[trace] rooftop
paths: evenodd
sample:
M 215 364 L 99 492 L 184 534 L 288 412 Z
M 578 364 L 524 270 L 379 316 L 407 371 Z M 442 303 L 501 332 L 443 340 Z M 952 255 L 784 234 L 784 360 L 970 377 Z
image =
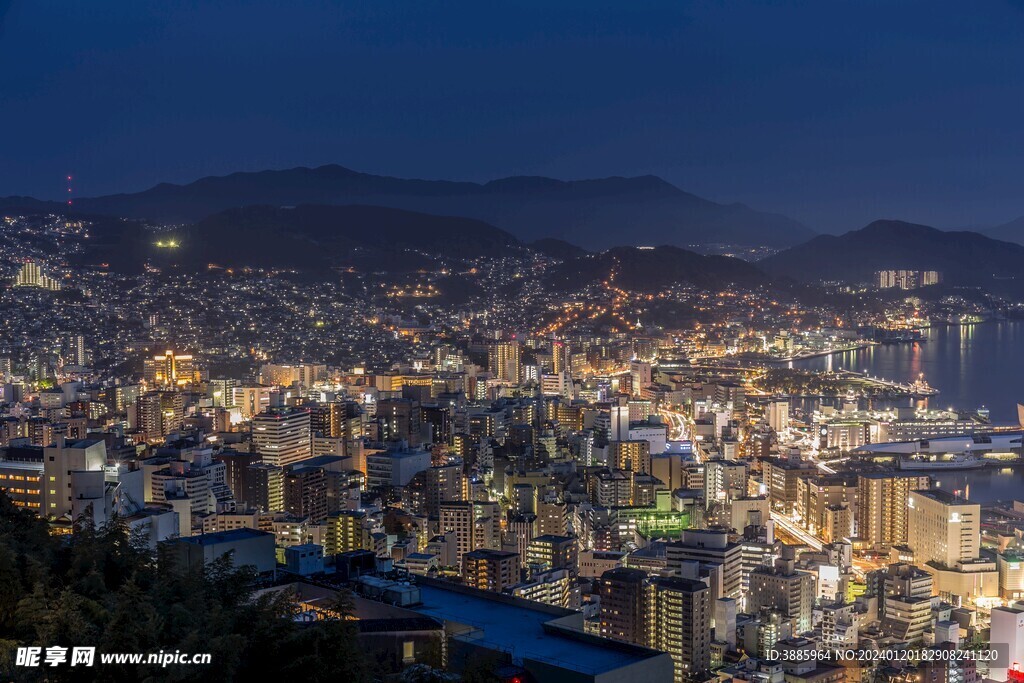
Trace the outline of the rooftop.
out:
M 533 607 L 525 601 L 466 589 L 457 590 L 439 587 L 431 582 L 419 580 L 422 605 L 411 608 L 420 613 L 441 620 L 471 627 L 462 637 L 507 651 L 518 664 L 528 658 L 548 662 L 568 670 L 591 674 L 609 672 L 654 656 L 659 656 L 656 652 L 586 635 L 580 629 L 579 638 L 562 632 L 565 627 L 558 625 L 556 631 L 549 625 L 563 617 L 580 616 L 572 611 L 544 606 Z
M 971 505 L 970 501 L 943 489 L 923 489 L 912 492 L 914 493 L 926 497 L 946 505 Z
M 268 537 L 273 538 L 273 534 L 253 529 L 243 528 L 211 533 L 188 537 L 182 537 L 177 541 L 203 546 L 214 545 L 224 543 L 236 542 L 253 538 L 264 537 Z

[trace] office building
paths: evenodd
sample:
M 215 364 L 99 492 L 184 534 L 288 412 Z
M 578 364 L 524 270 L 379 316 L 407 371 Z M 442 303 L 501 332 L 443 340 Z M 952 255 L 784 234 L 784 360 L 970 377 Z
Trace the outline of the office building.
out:
M 286 467 L 312 456 L 310 413 L 306 409 L 290 408 L 271 408 L 253 417 L 252 424 L 252 442 L 264 463 L 281 467 Z
M 950 568 L 956 567 L 958 563 L 973 560 L 979 556 L 981 531 L 981 517 L 980 506 L 941 489 L 911 491 L 908 495 L 908 544 L 914 551 L 915 561 L 920 564 L 931 562 Z

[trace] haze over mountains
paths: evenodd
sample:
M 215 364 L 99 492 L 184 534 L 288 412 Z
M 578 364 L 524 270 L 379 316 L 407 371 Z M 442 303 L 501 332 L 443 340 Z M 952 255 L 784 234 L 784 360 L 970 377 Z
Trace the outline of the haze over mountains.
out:
M 1024 215 L 1009 222 L 989 228 L 983 229 L 982 233 L 992 238 L 1012 242 L 1019 244 L 1024 244 Z
M 88 217 L 108 217 L 97 222 L 85 258 L 93 263 L 103 262 L 125 271 L 148 261 L 194 268 L 214 264 L 319 271 L 349 267 L 365 270 L 408 271 L 483 256 L 496 256 L 532 250 L 565 262 L 549 276 L 553 287 L 591 282 L 617 269 L 622 287 L 654 292 L 679 281 L 708 287 L 831 280 L 867 283 L 879 269 L 926 269 L 942 271 L 946 285 L 1024 291 L 1024 245 L 1024 218 L 980 232 L 942 230 L 900 221 L 882 220 L 842 235 L 817 235 L 794 220 L 736 205 L 717 204 L 683 191 L 654 176 L 567 181 L 536 177 L 514 177 L 484 183 L 414 180 L 364 174 L 334 165 L 208 177 L 185 185 L 161 184 L 142 192 L 76 199 L 72 213 Z M 782 251 L 753 265 L 724 257 L 707 258 L 682 247 L 703 244 L 770 245 Z M 67 205 L 24 197 L 0 198 L 0 208 L 10 211 L 68 211 Z M 160 249 L 153 234 L 142 222 L 173 223 L 177 249 Z M 661 244 L 655 249 L 633 249 L 644 244 Z
M 567 181 L 541 177 L 511 177 L 484 183 L 406 179 L 361 173 L 337 165 L 237 173 L 225 176 L 207 177 L 185 185 L 162 183 L 142 192 L 76 199 L 75 208 L 86 212 L 175 223 L 191 223 L 226 209 L 252 205 L 369 205 L 483 220 L 527 242 L 552 237 L 597 250 L 625 244 L 673 244 L 679 246 L 712 243 L 787 246 L 800 243 L 815 235 L 811 229 L 782 215 L 760 212 L 740 204 L 719 204 L 686 192 L 654 176 Z M 0 205 L 36 202 L 26 198 L 9 198 Z

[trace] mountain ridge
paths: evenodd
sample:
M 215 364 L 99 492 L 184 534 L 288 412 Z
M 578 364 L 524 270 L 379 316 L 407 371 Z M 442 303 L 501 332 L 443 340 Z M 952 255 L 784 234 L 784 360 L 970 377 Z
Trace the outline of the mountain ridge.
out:
M 459 216 L 484 221 L 513 234 L 523 243 L 551 237 L 593 249 L 603 249 L 634 241 L 650 242 L 653 234 L 659 243 L 680 245 L 709 243 L 762 244 L 790 247 L 816 234 L 801 223 L 779 214 L 757 211 L 740 203 L 720 204 L 685 191 L 654 175 L 573 180 L 562 180 L 540 176 L 512 176 L 479 183 L 464 181 L 408 179 L 364 173 L 335 164 L 321 166 L 236 172 L 220 176 L 207 176 L 185 184 L 161 183 L 141 191 L 75 199 L 76 209 L 92 213 L 171 223 L 192 223 L 222 210 L 250 205 L 372 205 L 446 216 Z M 10 205 L 10 199 L 0 199 L 0 206 Z

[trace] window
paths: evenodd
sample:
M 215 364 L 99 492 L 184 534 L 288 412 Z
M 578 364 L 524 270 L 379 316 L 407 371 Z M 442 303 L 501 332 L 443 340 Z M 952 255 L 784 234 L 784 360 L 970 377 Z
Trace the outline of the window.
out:
M 403 663 L 411 663 L 415 661 L 415 645 L 414 641 L 405 641 L 403 644 Z

